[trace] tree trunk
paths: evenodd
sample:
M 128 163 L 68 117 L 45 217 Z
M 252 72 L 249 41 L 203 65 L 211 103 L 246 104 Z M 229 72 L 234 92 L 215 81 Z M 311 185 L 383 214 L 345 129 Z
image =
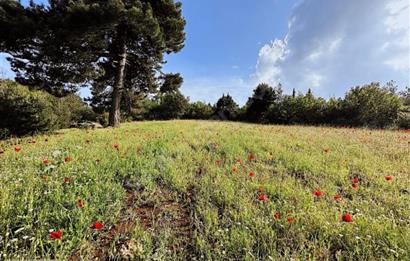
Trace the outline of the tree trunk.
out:
M 110 111 L 109 116 L 109 126 L 114 127 L 120 127 L 120 106 L 122 93 L 124 85 L 125 69 L 127 61 L 127 52 L 126 48 L 125 39 L 122 39 L 120 46 L 120 52 L 118 56 L 117 65 L 117 71 L 115 81 L 113 88 L 112 97 L 112 102 Z

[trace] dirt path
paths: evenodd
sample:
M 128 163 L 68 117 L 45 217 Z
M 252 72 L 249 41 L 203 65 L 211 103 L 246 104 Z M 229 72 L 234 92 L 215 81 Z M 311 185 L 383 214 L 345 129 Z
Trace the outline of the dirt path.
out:
M 151 234 L 154 244 L 159 240 L 159 236 L 166 231 L 172 234 L 172 245 L 167 246 L 169 251 L 179 256 L 189 259 L 194 256 L 194 242 L 193 233 L 195 229 L 191 218 L 193 193 L 191 189 L 186 193 L 182 195 L 163 187 L 158 187 L 158 189 L 152 192 L 145 191 L 144 189 L 136 190 L 130 188 L 126 188 L 126 204 L 117 223 L 112 226 L 107 232 L 100 237 L 97 244 L 92 247 L 92 250 L 87 253 L 76 252 L 68 259 L 73 261 L 86 259 L 93 260 L 137 260 L 141 258 L 137 255 L 144 252 L 143 246 L 132 238 L 132 234 L 136 226 L 140 226 Z

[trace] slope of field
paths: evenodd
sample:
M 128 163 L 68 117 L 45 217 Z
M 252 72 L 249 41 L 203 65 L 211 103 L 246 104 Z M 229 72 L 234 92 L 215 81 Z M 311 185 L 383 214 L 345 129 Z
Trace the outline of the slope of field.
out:
M 200 259 L 211 260 L 288 260 L 292 258 L 326 260 L 351 260 L 410 259 L 410 135 L 406 132 L 293 126 L 267 126 L 238 123 L 195 121 L 124 123 L 120 129 L 64 130 L 53 135 L 3 141 L 0 144 L 0 259 L 19 258 L 54 258 L 75 260 L 96 258 L 175 260 Z

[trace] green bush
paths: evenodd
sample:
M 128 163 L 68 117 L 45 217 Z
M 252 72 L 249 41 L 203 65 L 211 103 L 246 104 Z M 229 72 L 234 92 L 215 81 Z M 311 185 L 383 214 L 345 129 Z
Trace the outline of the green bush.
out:
M 184 116 L 184 118 L 191 119 L 208 119 L 212 116 L 213 112 L 213 109 L 211 105 L 200 101 L 192 103 L 190 103 L 186 112 Z
M 177 119 L 182 118 L 186 111 L 188 107 L 189 103 L 188 99 L 182 95 L 178 90 L 177 92 L 173 93 L 167 93 L 160 97 L 159 104 L 151 108 L 149 118 L 152 119 L 168 120 L 173 119 Z
M 350 116 L 351 125 L 357 126 L 384 127 L 392 126 L 397 121 L 399 112 L 402 105 L 402 102 L 398 96 L 387 86 L 381 87 L 379 83 L 370 83 L 372 84 L 352 88 L 346 95 L 344 102 L 344 109 Z
M 406 110 L 404 110 L 400 112 L 398 116 L 397 125 L 399 128 L 406 129 L 410 129 L 410 107 Z
M 18 135 L 35 134 L 33 133 L 48 131 L 56 128 L 58 119 L 54 111 L 52 102 L 53 96 L 41 91 L 31 91 L 26 87 L 18 84 L 12 81 L 0 81 L 0 116 L 1 114 L 0 128 L 2 135 L 8 134 L 13 135 Z
M 108 112 L 104 112 L 104 113 L 98 115 L 96 121 L 102 125 L 103 127 L 107 127 L 109 122 L 109 114 Z
M 79 96 L 74 94 L 70 94 L 66 96 L 61 98 L 53 97 L 52 102 L 53 100 L 54 111 L 58 116 L 58 128 L 68 128 L 72 126 L 76 126 L 79 122 L 88 121 L 97 121 L 97 115 L 93 112 L 91 108 L 87 106 Z

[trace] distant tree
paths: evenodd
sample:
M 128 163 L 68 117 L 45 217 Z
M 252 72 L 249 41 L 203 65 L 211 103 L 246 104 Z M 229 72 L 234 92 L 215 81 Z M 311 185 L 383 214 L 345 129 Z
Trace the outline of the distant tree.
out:
M 249 98 L 245 106 L 246 108 L 245 116 L 248 121 L 255 122 L 261 122 L 264 115 L 267 111 L 269 107 L 274 103 L 278 96 L 274 89 L 267 84 L 263 83 L 257 86 L 253 93 L 253 96 Z M 280 88 L 281 91 L 281 87 Z
M 410 87 L 405 87 L 405 89 L 399 93 L 400 96 L 403 101 L 403 104 L 406 106 L 410 106 Z
M 122 96 L 126 90 L 135 90 L 135 92 L 145 92 L 153 86 L 155 81 L 155 74 L 160 68 L 163 62 L 163 53 L 178 52 L 183 46 L 185 37 L 184 30 L 185 22 L 182 16 L 181 3 L 170 0 L 109 0 L 79 1 L 49 0 L 49 6 L 35 5 L 32 0 L 26 9 L 18 1 L 0 1 L 0 52 L 5 52 L 11 55 L 10 62 L 19 82 L 46 90 L 54 94 L 61 95 L 74 91 L 78 85 L 91 85 L 95 94 L 109 93 L 110 110 L 109 125 L 118 126 L 120 122 L 120 111 Z
M 325 119 L 326 101 L 321 98 L 316 98 L 313 94 L 311 90 L 309 90 L 305 95 L 301 94 L 296 95 L 294 91 L 291 96 L 285 96 L 269 107 L 268 111 L 265 117 L 268 122 L 286 124 L 314 124 L 325 123 Z
M 180 91 L 176 91 L 171 93 L 167 93 L 158 97 L 159 103 L 158 105 L 153 107 L 150 113 L 149 119 L 159 119 L 164 120 L 177 119 L 182 118 L 188 108 L 189 104 L 189 100 L 183 95 L 182 95 Z
M 324 111 L 326 108 L 326 101 L 322 98 L 316 98 L 313 93 L 311 89 L 308 89 L 308 90 L 305 96 L 300 99 L 300 105 L 298 113 L 298 116 L 300 123 L 309 124 L 315 124 L 324 123 Z
M 326 102 L 323 114 L 323 123 L 335 125 L 349 125 L 348 120 L 349 116 L 343 108 L 343 99 L 341 98 L 331 98 Z
M 275 100 L 280 100 L 282 99 L 284 95 L 283 92 L 283 88 L 281 83 L 279 83 L 275 88 L 274 86 L 275 97 L 276 95 Z
M 397 123 L 398 127 L 406 129 L 410 129 L 410 88 L 408 87 L 406 87 L 403 91 L 399 92 L 400 97 L 402 101 L 403 105 L 399 113 Z
M 205 102 L 197 101 L 199 102 L 190 103 L 184 116 L 184 118 L 191 119 L 210 119 L 212 115 L 213 111 L 213 107 L 209 104 L 203 103 Z
M 58 117 L 56 128 L 60 129 L 75 126 L 79 123 L 86 121 L 96 121 L 97 116 L 88 105 L 84 102 L 82 98 L 76 94 L 70 94 L 61 98 L 55 97 L 50 95 L 50 99 L 52 103 L 54 112 Z
M 372 83 L 367 85 L 354 87 L 346 94 L 344 101 L 344 109 L 349 116 L 351 124 L 356 126 L 360 125 L 364 125 L 372 127 L 385 127 L 394 124 L 398 117 L 398 114 L 402 105 L 402 100 L 395 94 L 393 89 L 388 85 L 381 87 L 379 83 Z
M 179 73 L 175 74 L 166 74 L 160 77 L 161 82 L 162 81 L 160 89 L 161 94 L 162 93 L 172 93 L 178 91 L 181 86 L 183 83 L 183 79 Z
M 215 106 L 215 113 L 220 119 L 225 120 L 236 120 L 238 116 L 239 107 L 238 105 L 229 94 L 225 95 L 223 93 L 223 95 L 217 102 Z

